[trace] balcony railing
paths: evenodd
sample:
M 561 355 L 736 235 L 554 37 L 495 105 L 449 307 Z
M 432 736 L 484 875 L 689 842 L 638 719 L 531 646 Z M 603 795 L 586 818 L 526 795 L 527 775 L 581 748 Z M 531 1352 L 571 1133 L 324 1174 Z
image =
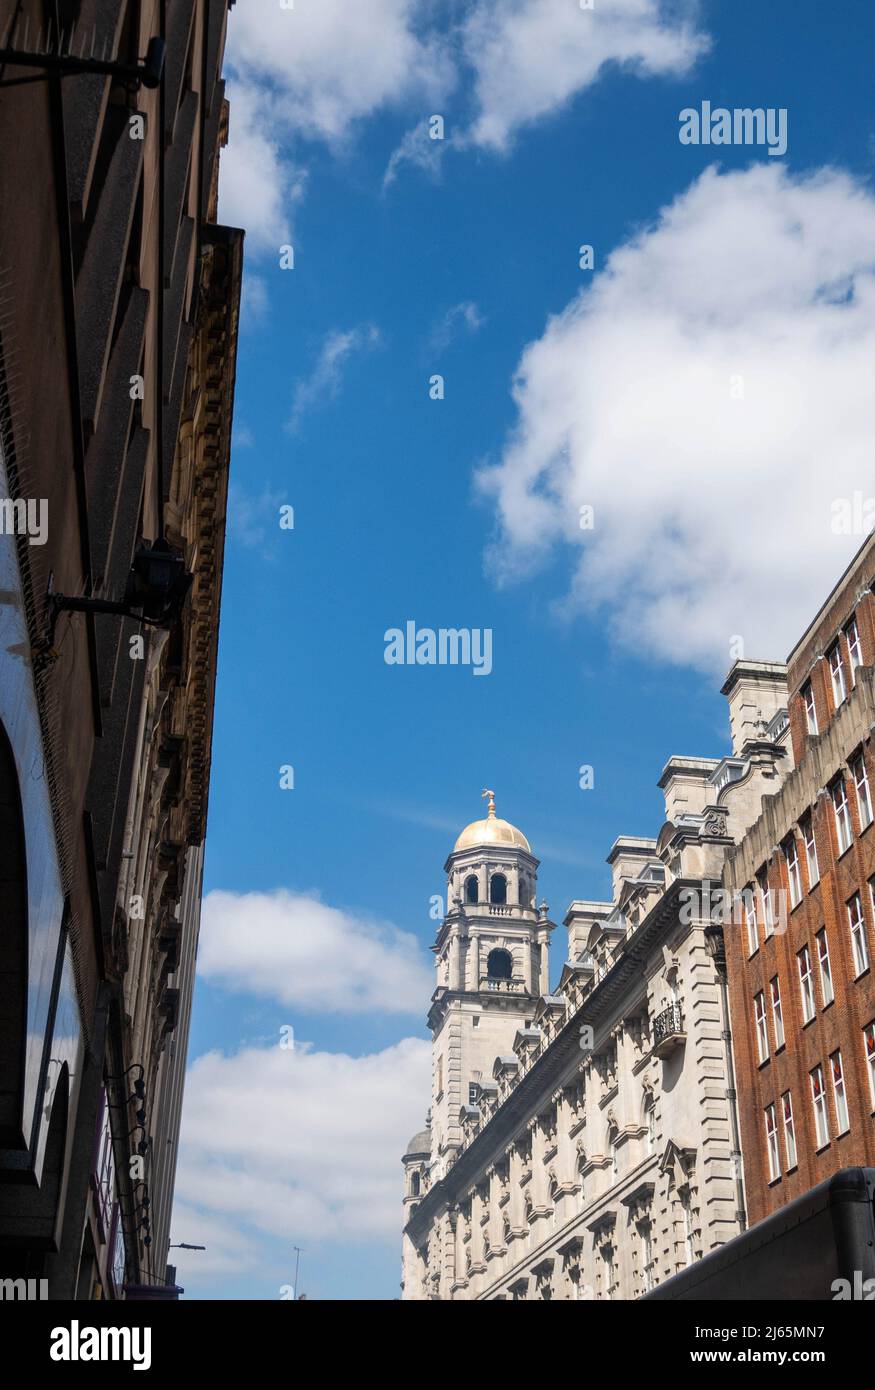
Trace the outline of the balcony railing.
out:
M 653 1049 L 655 1054 L 660 1057 L 666 1056 L 686 1041 L 681 1005 L 675 1003 L 666 1008 L 653 1018 Z
M 479 983 L 479 990 L 486 991 L 520 993 L 525 992 L 526 987 L 525 980 L 519 976 L 509 979 L 481 975 Z

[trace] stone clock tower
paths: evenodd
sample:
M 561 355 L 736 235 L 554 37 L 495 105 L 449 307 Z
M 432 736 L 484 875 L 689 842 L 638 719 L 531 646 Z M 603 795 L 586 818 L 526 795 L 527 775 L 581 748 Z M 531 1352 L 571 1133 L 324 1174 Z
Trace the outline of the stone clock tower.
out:
M 554 925 L 546 917 L 546 903 L 536 908 L 537 861 L 523 832 L 495 814 L 494 793 L 486 790 L 487 816 L 468 825 L 459 836 L 444 868 L 448 876 L 447 911 L 435 941 L 437 981 L 428 1020 L 433 1036 L 431 1179 L 436 1180 L 445 1173 L 447 1155 L 461 1145 L 461 1107 L 476 1101 L 480 1088 L 492 1090 L 495 1057 L 512 1053 L 515 1035 L 533 1016 L 539 997 L 549 992 L 549 934 Z

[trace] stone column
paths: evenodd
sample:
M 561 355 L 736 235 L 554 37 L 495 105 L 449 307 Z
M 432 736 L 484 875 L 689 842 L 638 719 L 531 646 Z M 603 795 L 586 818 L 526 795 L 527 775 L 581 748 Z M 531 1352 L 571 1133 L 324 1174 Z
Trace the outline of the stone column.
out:
M 546 995 L 549 991 L 549 950 L 548 939 L 545 935 L 541 940 L 539 946 L 540 957 L 539 964 L 539 990 L 542 995 Z
M 536 944 L 531 940 L 525 944 L 524 951 L 524 962 L 525 986 L 527 991 L 533 995 L 535 992 L 535 983 L 536 975 L 535 960 Z
M 472 932 L 469 938 L 469 952 L 470 968 L 468 988 L 474 991 L 479 990 L 480 970 L 480 942 L 478 933 Z
M 455 1230 L 449 1212 L 445 1212 L 440 1219 L 441 1241 L 441 1273 L 440 1294 L 441 1300 L 450 1300 L 452 1296 L 451 1290 L 455 1275 Z
M 462 986 L 461 976 L 460 943 L 458 934 L 456 930 L 450 940 L 449 953 L 449 986 L 451 990 L 459 991 Z

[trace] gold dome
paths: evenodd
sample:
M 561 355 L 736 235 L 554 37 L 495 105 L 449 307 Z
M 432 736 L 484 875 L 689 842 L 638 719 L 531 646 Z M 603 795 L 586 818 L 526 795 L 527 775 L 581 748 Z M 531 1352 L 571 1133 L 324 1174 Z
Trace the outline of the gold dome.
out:
M 532 853 L 528 840 L 518 828 L 495 815 L 494 792 L 486 790 L 482 795 L 489 798 L 487 818 L 475 821 L 466 826 L 459 836 L 455 844 L 453 853 L 482 845 L 497 844 L 512 846 L 523 850 L 530 854 Z

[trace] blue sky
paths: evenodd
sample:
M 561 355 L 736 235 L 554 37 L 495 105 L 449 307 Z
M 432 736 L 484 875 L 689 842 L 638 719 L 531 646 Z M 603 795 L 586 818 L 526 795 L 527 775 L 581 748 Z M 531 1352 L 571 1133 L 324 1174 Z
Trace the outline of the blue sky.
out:
M 190 1297 L 279 1298 L 303 1247 L 301 1289 L 311 1297 L 396 1297 L 399 1286 L 400 1152 L 428 1108 L 429 904 L 456 833 L 481 813 L 480 789 L 495 787 L 498 812 L 523 827 L 541 861 L 539 886 L 554 919 L 553 978 L 564 960 L 562 918 L 571 898 L 608 895 L 607 850 L 618 833 L 657 835 L 664 815 L 656 780 L 670 753 L 721 756 L 730 746 L 720 684 L 738 635 L 748 656 L 781 660 L 860 541 L 830 524 L 834 501 L 870 485 L 872 334 L 875 127 L 870 98 L 875 19 L 868 4 L 667 4 L 652 0 L 597 0 L 590 14 L 569 0 L 439 3 L 298 0 L 292 11 L 244 0 L 229 18 L 231 141 L 222 158 L 220 217 L 247 228 L 247 269 L 238 371 L 201 951 L 173 1238 L 208 1244 L 178 1266 Z M 714 106 L 787 108 L 789 148 L 681 146 L 678 113 L 707 99 Z M 420 626 L 492 629 L 494 668 L 386 665 L 383 633 L 412 619 Z M 446 119 L 439 151 L 422 130 L 433 113 Z M 581 503 L 595 506 L 594 530 L 579 530 Z M 578 268 L 580 244 L 593 245 L 595 270 Z M 444 375 L 445 399 L 428 398 L 432 374 Z M 578 789 L 582 763 L 593 765 L 595 788 Z M 295 269 L 280 269 L 280 246 L 294 246 Z M 294 530 L 279 528 L 281 506 L 294 506 Z M 281 766 L 294 766 L 294 790 L 280 788 Z M 280 1028 L 294 1028 L 295 1049 L 280 1048 Z

